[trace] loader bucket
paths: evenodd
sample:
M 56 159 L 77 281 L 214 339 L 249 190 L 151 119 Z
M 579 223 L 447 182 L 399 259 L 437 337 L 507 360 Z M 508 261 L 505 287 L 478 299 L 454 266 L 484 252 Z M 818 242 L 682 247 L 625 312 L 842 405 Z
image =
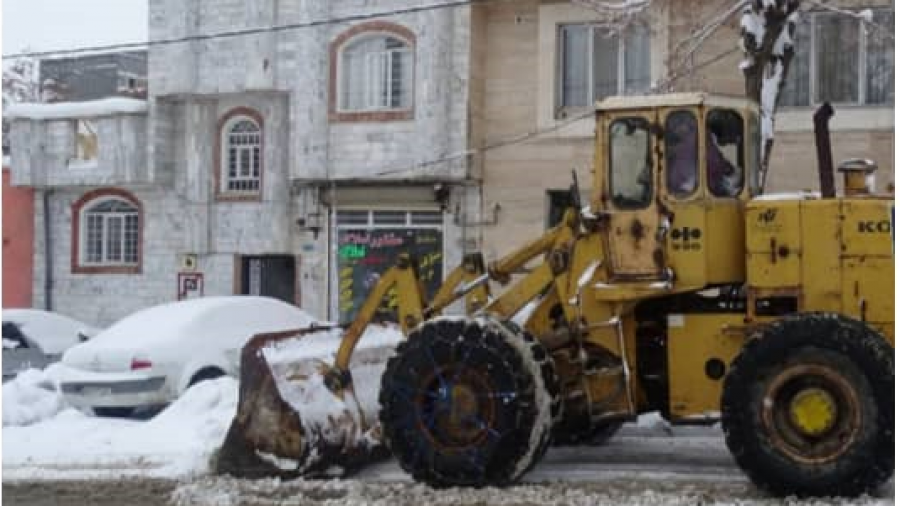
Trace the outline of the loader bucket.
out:
M 337 394 L 326 388 L 322 376 L 331 363 L 340 341 L 342 330 L 335 327 L 315 327 L 299 331 L 260 334 L 253 337 L 242 350 L 238 408 L 222 447 L 215 457 L 214 468 L 217 473 L 247 478 L 278 477 L 283 478 L 341 476 L 367 463 L 386 457 L 388 453 L 382 442 L 377 419 L 377 388 L 386 363 L 400 337 L 399 329 L 372 328 L 363 337 L 350 363 L 355 386 Z

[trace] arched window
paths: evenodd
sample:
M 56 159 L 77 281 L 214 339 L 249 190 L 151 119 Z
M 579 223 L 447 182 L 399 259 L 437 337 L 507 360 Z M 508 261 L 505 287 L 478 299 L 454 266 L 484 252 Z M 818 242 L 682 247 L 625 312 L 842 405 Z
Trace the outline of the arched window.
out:
M 412 87 L 413 75 L 412 50 L 406 42 L 396 37 L 382 34 L 367 34 L 352 41 L 345 46 L 341 54 L 341 73 L 339 111 L 376 111 L 408 109 L 412 104 Z
M 228 118 L 220 132 L 221 142 L 220 192 L 226 194 L 258 194 L 260 187 L 262 168 L 262 126 L 260 121 L 248 115 L 237 114 Z
M 330 81 L 329 100 L 330 120 L 335 121 L 385 121 L 408 120 L 413 118 L 415 80 L 414 75 L 416 36 L 412 31 L 400 25 L 383 21 L 368 21 L 354 26 L 338 36 L 330 45 Z
M 73 222 L 74 226 L 73 239 L 73 272 L 115 272 L 120 273 L 139 272 L 141 260 L 142 213 L 140 204 L 129 192 L 113 189 L 106 189 L 89 193 L 73 205 Z

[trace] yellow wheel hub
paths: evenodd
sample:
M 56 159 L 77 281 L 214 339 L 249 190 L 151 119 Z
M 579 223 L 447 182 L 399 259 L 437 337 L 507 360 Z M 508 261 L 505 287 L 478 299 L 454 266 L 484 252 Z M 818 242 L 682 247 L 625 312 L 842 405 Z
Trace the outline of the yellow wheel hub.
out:
M 802 433 L 809 436 L 819 436 L 826 432 L 833 427 L 836 421 L 837 408 L 833 397 L 827 392 L 819 388 L 808 388 L 797 393 L 791 401 L 789 409 L 791 422 Z

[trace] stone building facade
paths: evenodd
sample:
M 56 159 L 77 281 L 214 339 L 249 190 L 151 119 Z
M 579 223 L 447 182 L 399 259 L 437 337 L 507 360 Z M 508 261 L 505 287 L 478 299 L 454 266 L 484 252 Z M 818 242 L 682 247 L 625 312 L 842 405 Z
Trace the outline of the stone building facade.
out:
M 147 111 L 97 110 L 89 113 L 56 103 L 49 109 L 20 111 L 13 130 L 17 143 L 15 184 L 32 186 L 50 195 L 50 213 L 37 213 L 35 227 L 42 231 L 46 217 L 53 241 L 48 247 L 37 238 L 35 265 L 42 265 L 44 251 L 51 251 L 51 268 L 34 274 L 35 307 L 49 306 L 103 325 L 140 308 L 189 296 L 250 293 L 275 296 L 296 303 L 317 317 L 345 321 L 398 248 L 410 246 L 430 262 L 434 287 L 445 269 L 458 263 L 464 251 L 480 246 L 472 230 L 480 209 L 479 167 L 470 158 L 470 9 L 407 10 L 412 4 L 406 1 L 248 2 L 240 0 L 151 0 L 149 7 L 150 42 L 260 28 L 256 33 L 149 46 Z M 88 164 L 80 160 L 78 137 L 85 127 L 95 133 L 96 147 Z M 271 26 L 297 26 L 273 32 Z M 45 290 L 46 274 L 53 278 Z
M 718 28 L 694 56 L 686 59 L 682 42 L 714 15 L 716 3 L 697 0 L 658 1 L 625 31 L 606 30 L 595 12 L 564 1 L 522 0 L 430 9 L 406 0 L 362 0 L 251 2 L 240 0 L 150 0 L 149 33 L 152 43 L 148 52 L 148 98 L 140 107 L 121 103 L 20 112 L 12 134 L 19 148 L 13 156 L 13 184 L 36 187 L 36 201 L 49 200 L 49 213 L 35 212 L 34 306 L 51 306 L 101 325 L 148 305 L 199 295 L 258 293 L 289 300 L 318 317 L 345 322 L 398 251 L 412 250 L 424 260 L 426 281 L 431 289 L 467 252 L 481 250 L 492 260 L 546 228 L 559 190 L 567 189 L 573 168 L 589 187 L 594 129 L 590 114 L 595 94 L 647 93 L 651 88 L 742 94 L 737 17 Z M 887 69 L 893 90 L 893 49 L 874 45 L 859 26 L 838 26 L 856 53 L 856 82 L 829 91 L 845 98 L 832 125 L 835 159 L 869 156 L 881 164 L 880 181 L 893 180 L 893 94 L 871 86 L 867 68 Z M 836 49 L 819 54 L 820 46 L 803 56 L 806 81 L 792 84 L 792 104 L 782 109 L 769 189 L 788 190 L 816 187 L 810 114 L 822 88 L 815 78 Z M 833 29 L 823 13 L 807 37 Z M 847 0 L 836 5 L 860 10 L 865 0 Z

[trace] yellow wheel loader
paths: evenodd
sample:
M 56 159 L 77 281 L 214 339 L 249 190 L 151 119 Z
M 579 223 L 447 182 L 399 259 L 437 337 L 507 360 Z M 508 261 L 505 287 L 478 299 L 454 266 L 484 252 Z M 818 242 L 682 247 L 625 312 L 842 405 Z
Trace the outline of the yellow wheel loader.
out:
M 757 105 L 747 100 L 701 94 L 672 94 L 652 97 L 611 98 L 597 104 L 595 150 L 590 203 L 582 208 L 576 181 L 568 210 L 558 225 L 511 254 L 488 264 L 476 253 L 451 272 L 432 300 L 426 300 L 413 258 L 402 254 L 374 288 L 353 323 L 335 341 L 334 362 L 320 363 L 302 373 L 266 364 L 266 353 L 290 339 L 301 344 L 322 329 L 258 336 L 244 349 L 239 410 L 219 457 L 219 470 L 240 474 L 329 474 L 329 466 L 361 463 L 386 447 L 413 479 L 435 486 L 483 486 L 512 484 L 536 464 L 552 443 L 579 444 L 610 436 L 622 422 L 654 410 L 674 424 L 712 424 L 720 421 L 734 459 L 756 485 L 775 494 L 852 495 L 873 490 L 892 476 L 894 467 L 894 321 L 893 198 L 872 192 L 874 163 L 857 159 L 842 164 L 844 195 L 834 196 L 832 179 L 821 194 L 761 195 L 757 185 L 760 147 Z M 358 344 L 389 291 L 404 338 L 383 360 L 376 404 L 364 409 L 358 391 L 374 387 L 358 379 Z M 310 383 L 343 408 L 324 417 L 328 423 L 350 424 L 324 438 L 303 405 L 284 400 L 289 383 Z M 832 177 L 826 122 L 820 152 L 820 174 Z M 463 299 L 465 316 L 441 316 L 443 310 Z M 265 466 L 259 456 L 270 462 L 287 459 L 289 466 Z M 498 284 L 508 286 L 502 293 L 491 293 Z

